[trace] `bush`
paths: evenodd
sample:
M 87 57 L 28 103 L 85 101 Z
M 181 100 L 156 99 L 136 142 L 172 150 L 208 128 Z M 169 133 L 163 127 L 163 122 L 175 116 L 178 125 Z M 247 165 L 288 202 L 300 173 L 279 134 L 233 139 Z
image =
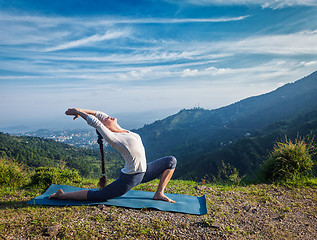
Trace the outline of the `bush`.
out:
M 240 177 L 238 170 L 235 167 L 231 166 L 228 162 L 227 164 L 222 161 L 222 163 L 221 167 L 218 167 L 218 172 L 216 177 L 213 177 L 213 182 L 221 183 L 234 184 L 239 184 L 244 177 L 245 176 Z
M 17 163 L 15 162 L 2 157 L 1 159 L 0 157 L 0 186 L 3 187 L 19 187 L 26 183 L 25 182 L 27 178 L 23 172 L 23 167 Z
M 316 148 L 312 140 L 307 141 L 303 138 L 304 139 L 297 137 L 294 142 L 286 138 L 285 142 L 277 142 L 274 147 L 272 152 L 270 154 L 268 159 L 263 166 L 264 180 L 271 182 L 281 182 L 290 180 L 292 181 L 298 179 L 309 176 L 311 174 L 314 163 L 311 157 L 315 154 Z
M 31 185 L 34 186 L 43 187 L 48 187 L 52 184 L 66 184 L 74 182 L 79 182 L 82 180 L 79 176 L 78 171 L 73 169 L 71 170 L 66 168 L 64 169 L 52 167 L 39 167 L 38 169 L 37 167 L 35 174 L 31 176 Z

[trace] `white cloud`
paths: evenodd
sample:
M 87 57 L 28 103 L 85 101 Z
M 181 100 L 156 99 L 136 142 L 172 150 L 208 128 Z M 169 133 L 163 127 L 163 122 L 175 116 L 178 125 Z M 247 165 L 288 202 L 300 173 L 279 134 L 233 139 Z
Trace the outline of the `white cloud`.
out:
M 68 49 L 95 43 L 106 40 L 123 37 L 130 38 L 140 43 L 156 45 L 161 40 L 144 38 L 141 29 L 141 39 L 131 35 L 131 24 L 146 24 L 150 23 L 165 24 L 221 22 L 238 21 L 243 20 L 249 16 L 240 16 L 212 18 L 134 18 L 128 18 L 122 19 L 115 17 L 105 16 L 102 18 L 98 17 L 90 18 L 64 17 L 32 16 L 23 14 L 19 15 L 9 14 L 5 12 L 0 12 L 0 31 L 2 32 L 0 40 L 0 44 L 9 46 L 15 46 L 27 44 L 27 46 L 23 46 L 23 50 L 28 50 L 35 51 L 40 48 L 47 52 Z M 121 24 L 120 26 L 115 24 Z M 136 28 L 139 26 L 133 26 Z M 172 54 L 170 51 L 168 54 Z
M 211 67 L 210 67 L 204 70 L 208 72 L 209 72 L 213 75 L 217 75 L 226 73 L 230 71 L 230 69 L 228 68 L 221 68 L 219 69 L 213 66 Z
M 185 0 L 185 2 L 190 4 L 197 5 L 205 6 L 216 5 L 225 6 L 232 5 L 236 5 L 240 6 L 245 5 L 258 5 L 262 7 L 263 8 L 270 8 L 275 9 L 288 7 L 297 6 L 317 6 L 317 1 L 315 0 Z M 167 0 L 165 1 L 177 4 L 184 4 L 176 0 Z
M 118 78 L 121 80 L 131 80 L 140 79 L 152 73 L 152 70 L 150 68 L 146 67 L 142 68 L 136 68 L 136 70 L 129 71 L 125 73 L 121 73 L 117 74 Z
M 262 2 L 261 6 L 264 8 L 269 8 L 276 9 L 288 7 L 297 6 L 317 6 L 317 1 L 315 0 L 269 0 Z
M 16 15 L 0 11 L 0 22 L 7 24 L 12 24 L 23 23 L 24 25 L 33 26 L 41 28 L 52 28 L 63 25 L 63 27 L 68 27 L 75 26 L 92 28 L 103 26 L 110 26 L 116 24 L 147 24 L 151 23 L 156 24 L 167 24 L 190 23 L 205 23 L 221 22 L 240 21 L 250 16 L 248 15 L 227 17 L 207 18 L 133 18 L 108 16 L 88 18 L 82 17 L 62 17 L 36 16 L 22 14 Z
M 141 63 L 149 61 L 158 63 L 164 61 L 175 61 L 180 59 L 199 60 L 204 61 L 223 57 L 239 53 L 282 54 L 286 55 L 315 54 L 317 51 L 316 45 L 317 39 L 317 31 L 303 31 L 295 33 L 287 34 L 258 36 L 246 38 L 241 40 L 236 39 L 231 41 L 221 41 L 213 40 L 209 42 L 189 42 L 167 41 L 162 38 L 148 44 L 147 48 L 139 46 L 129 52 L 134 50 L 133 55 L 121 54 L 116 53 L 114 56 L 108 54 L 100 56 L 96 55 L 88 57 L 86 53 L 77 57 L 73 57 L 73 61 L 83 61 L 81 60 L 94 61 L 129 62 L 129 60 Z M 141 33 L 139 36 L 133 36 L 131 30 L 116 28 L 113 26 L 108 28 L 106 32 L 101 32 L 99 23 L 108 22 L 101 19 L 91 19 L 85 24 L 84 19 L 68 18 L 32 17 L 30 16 L 26 18 L 30 25 L 26 26 L 23 22 L 24 17 L 6 15 L 0 18 L 0 29 L 6 29 L 3 33 L 0 41 L 2 45 L 29 44 L 26 48 L 34 52 L 41 46 L 46 51 L 52 51 L 68 49 L 92 44 L 107 40 L 125 37 L 141 44 L 145 39 Z M 174 22 L 199 21 L 217 21 L 222 18 L 217 19 L 130 19 L 126 20 L 127 24 L 130 20 L 140 23 L 149 22 Z M 47 29 L 41 26 L 42 23 L 47 24 L 50 22 L 53 27 Z M 122 46 L 114 46 L 126 50 L 130 50 L 126 44 Z M 119 23 L 121 20 L 109 20 L 108 24 Z M 74 33 L 78 36 L 78 40 L 73 40 Z M 87 37 L 88 32 L 96 32 L 94 34 Z M 66 25 L 66 28 L 61 29 L 60 24 Z M 136 32 L 141 30 L 133 30 L 133 34 L 136 35 Z M 237 17 L 237 19 L 243 19 L 243 17 Z M 33 44 L 42 44 L 37 46 Z M 56 58 L 64 56 L 55 56 Z M 19 37 L 23 34 L 23 38 Z
M 317 31 L 302 31 L 290 34 L 248 37 L 243 40 L 214 42 L 193 42 L 159 41 L 152 48 L 137 48 L 132 51 L 122 51 L 110 54 L 79 52 L 74 52 L 59 54 L 24 51 L 17 48 L 15 51 L 10 52 L 10 56 L 15 57 L 8 62 L 6 59 L 0 60 L 0 63 L 3 68 L 11 71 L 26 72 L 25 76 L 31 76 L 34 74 L 48 78 L 79 79 L 87 79 L 99 81 L 113 81 L 116 79 L 130 81 L 146 79 L 148 83 L 152 80 L 165 78 L 167 79 L 180 77 L 200 77 L 204 80 L 206 77 L 228 74 L 233 71 L 232 66 L 226 65 L 225 61 L 228 56 L 232 59 L 236 58 L 238 63 L 242 53 L 251 57 L 256 54 L 273 56 L 273 58 L 290 59 L 294 57 L 301 57 L 305 54 L 312 55 L 317 54 Z M 67 46 L 58 45 L 60 48 L 65 47 L 71 47 L 80 44 L 91 44 L 95 41 L 101 41 L 112 35 L 103 34 L 105 35 L 94 35 L 88 38 L 83 38 L 77 41 L 69 42 Z M 300 66 L 312 68 L 316 60 L 312 59 L 311 61 L 306 61 Z M 276 62 L 268 67 L 274 71 L 277 67 Z M 255 63 L 251 63 L 248 67 L 251 73 Z M 269 76 L 275 77 L 279 74 L 265 73 Z M 285 73 L 290 68 L 285 64 Z M 233 68 L 240 69 L 238 65 Z M 118 30 L 118 36 L 122 33 Z M 220 59 L 223 63 L 220 66 Z
M 73 41 L 55 46 L 55 47 L 48 48 L 44 51 L 54 51 L 67 49 L 81 46 L 86 45 L 92 43 L 98 42 L 106 40 L 114 39 L 127 36 L 128 34 L 129 33 L 125 31 L 121 31 L 119 32 L 106 32 L 106 33 L 102 35 L 96 34 L 88 37 Z
M 182 76 L 182 77 L 186 77 L 191 76 L 191 77 L 197 75 L 198 74 L 198 70 L 196 69 L 190 70 L 192 69 L 185 69 L 184 71 L 183 69 Z
M 317 61 L 310 61 L 308 62 L 304 61 L 300 63 L 304 66 L 316 66 L 317 68 Z
M 111 26 L 117 24 L 124 24 L 128 25 L 135 24 L 168 24 L 191 23 L 213 23 L 224 22 L 239 21 L 244 20 L 244 19 L 249 17 L 249 15 L 243 15 L 241 16 L 224 17 L 210 18 L 123 18 L 106 16 L 102 18 L 100 18 L 96 17 L 96 18 L 83 21 L 83 19 L 79 20 L 81 24 L 88 27 L 101 26 Z
M 240 54 L 270 54 L 286 56 L 293 55 L 313 54 L 317 54 L 317 30 L 313 31 L 302 31 L 288 34 L 268 35 L 261 35 L 249 37 L 241 40 L 229 41 L 216 42 L 210 47 L 205 50 L 209 51 L 213 49 L 216 52 L 229 53 L 233 55 Z
M 0 39 L 4 45 L 15 39 L 17 45 L 9 48 L 0 49 L 1 56 L 10 56 L 9 60 L 4 58 L 0 59 L 0 66 L 8 71 L 18 72 L 14 74 L 0 77 L 4 81 L 17 79 L 32 79 L 36 81 L 47 81 L 46 86 L 54 85 L 69 88 L 61 83 L 70 80 L 75 83 L 82 83 L 77 89 L 85 89 L 90 84 L 96 84 L 95 88 L 111 85 L 121 87 L 125 84 L 130 86 L 134 84 L 150 88 L 155 84 L 177 85 L 184 81 L 183 77 L 195 79 L 195 83 L 202 85 L 210 83 L 223 85 L 234 84 L 244 86 L 258 82 L 272 81 L 287 82 L 291 75 L 293 81 L 316 68 L 317 40 L 317 31 L 303 31 L 287 34 L 258 35 L 241 39 L 198 41 L 186 41 L 182 39 L 151 39 L 144 36 L 142 29 L 132 28 L 127 29 L 120 26 L 112 27 L 108 21 L 109 28 L 97 26 L 103 20 L 91 20 L 85 24 L 83 19 L 76 23 L 71 23 L 75 18 L 56 18 L 56 25 L 48 23 L 54 18 L 43 17 L 44 23 L 42 27 L 40 17 L 30 18 L 26 21 L 33 24 L 26 26 L 22 24 L 22 19 L 18 18 L 11 22 L 10 29 L 14 29 L 14 26 L 20 26 L 22 33 L 12 31 Z M 101 51 L 83 52 L 79 49 L 75 51 L 63 52 L 53 51 L 73 48 L 86 45 L 99 47 L 98 42 L 119 38 L 125 38 L 118 44 L 101 46 Z M 254 56 L 268 56 L 267 60 L 258 63 L 250 62 L 240 67 L 239 62 L 242 55 L 254 60 Z M 77 40 L 69 40 L 73 33 L 78 35 Z M 6 22 L 0 17 L 0 23 L 4 30 Z M 133 41 L 132 46 L 125 42 L 126 38 Z M 306 54 L 310 56 L 309 60 L 301 57 Z M 168 21 L 163 19 L 149 20 L 147 21 Z M 62 79 L 59 84 L 53 82 L 57 79 Z M 60 29 L 61 24 L 65 24 L 66 28 Z M 40 52 L 41 48 L 51 52 Z M 35 43 L 42 43 L 38 46 L 31 45 Z M 44 28 L 45 23 L 50 29 Z M 138 19 L 140 23 L 146 20 Z M 231 66 L 233 61 L 236 66 Z M 192 19 L 186 21 L 197 21 Z M 89 38 L 86 33 L 90 33 Z M 184 83 L 184 87 L 189 87 Z M 274 87 L 279 85 L 274 83 Z
M 209 18 L 178 18 L 180 19 L 174 18 L 148 18 L 135 19 L 119 20 L 115 20 L 101 21 L 100 24 L 104 23 L 105 24 L 115 24 L 119 23 L 134 24 L 138 24 L 151 23 L 155 24 L 155 23 L 159 24 L 163 23 L 165 24 L 190 23 L 202 23 L 206 22 L 207 23 L 220 22 L 224 22 L 239 21 L 249 17 L 247 14 L 246 16 L 230 17 Z
M 34 15 L 24 14 L 11 14 L 1 11 L 0 12 L 0 22 L 7 23 L 5 24 L 16 23 L 24 23 L 24 25 L 32 24 L 38 27 L 53 27 L 60 24 L 64 24 L 68 22 L 69 22 L 69 18 L 63 17 L 53 17 L 43 16 L 37 15 L 39 16 Z

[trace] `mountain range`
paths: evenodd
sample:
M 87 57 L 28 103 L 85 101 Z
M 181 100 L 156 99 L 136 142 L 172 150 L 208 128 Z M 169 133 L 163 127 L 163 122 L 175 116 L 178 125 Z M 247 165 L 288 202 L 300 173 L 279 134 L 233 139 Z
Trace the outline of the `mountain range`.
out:
M 273 147 L 274 143 L 277 139 L 268 139 L 269 143 L 264 144 L 268 149 L 263 150 L 262 146 L 257 151 L 254 147 L 249 151 L 240 146 L 242 139 L 251 139 L 256 136 L 260 139 L 259 133 L 261 130 L 263 135 L 267 135 L 266 130 L 274 128 L 273 126 L 283 125 L 283 121 L 288 120 L 298 125 L 298 118 L 305 116 L 306 121 L 312 121 L 316 119 L 315 111 L 317 107 L 317 71 L 293 83 L 287 84 L 271 92 L 259 96 L 251 97 L 222 108 L 212 110 L 208 110 L 200 108 L 188 109 L 184 109 L 173 115 L 136 130 L 134 130 L 142 136 L 149 162 L 164 155 L 173 155 L 177 157 L 178 161 L 178 167 L 175 173 L 177 177 L 184 178 L 198 178 L 206 174 L 214 175 L 223 161 L 227 162 L 238 167 L 239 172 L 249 174 L 264 161 L 269 149 Z M 247 166 L 239 163 L 240 159 L 235 156 L 228 157 L 224 157 L 220 154 L 228 148 L 237 148 L 234 152 L 248 155 L 250 164 Z M 291 125 L 284 126 L 285 134 L 287 128 L 292 128 Z M 262 156 L 259 158 L 252 158 L 252 156 Z M 239 153 L 239 148 L 244 152 Z M 303 134 L 307 134 L 306 130 Z M 200 169 L 196 168 L 200 165 Z

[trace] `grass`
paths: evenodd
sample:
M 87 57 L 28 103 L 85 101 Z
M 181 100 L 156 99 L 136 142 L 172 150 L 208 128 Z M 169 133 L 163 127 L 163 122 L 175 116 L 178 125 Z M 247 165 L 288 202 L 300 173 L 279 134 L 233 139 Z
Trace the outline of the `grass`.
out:
M 205 181 L 200 182 L 177 180 L 172 180 L 166 188 L 166 192 L 198 196 L 206 195 L 208 214 L 201 216 L 163 212 L 147 209 L 132 209 L 104 206 L 82 206 L 50 207 L 34 205 L 27 205 L 26 201 L 44 192 L 51 183 L 66 184 L 86 188 L 96 188 L 98 180 L 80 178 L 77 172 L 66 169 L 40 168 L 36 173 L 25 174 L 22 167 L 12 162 L 6 162 L 2 167 L 2 173 L 10 173 L 2 184 L 0 190 L 0 239 L 25 238 L 91 239 L 95 238 L 116 239 L 179 239 L 190 238 L 221 239 L 225 238 L 270 239 L 278 238 L 287 239 L 298 236 L 302 236 L 312 239 L 317 237 L 313 227 L 316 223 L 316 219 L 311 216 L 316 216 L 317 184 L 317 178 L 296 179 L 276 184 L 238 184 L 233 182 L 212 184 Z M 148 183 L 138 185 L 135 190 L 155 192 L 160 180 L 155 180 Z M 59 226 L 56 236 L 49 236 L 48 229 L 53 226 Z M 24 184 L 20 184 L 20 179 L 25 179 Z M 296 230 L 290 232 L 288 226 Z M 15 180 L 14 184 L 10 183 L 11 178 Z M 306 225 L 297 225 L 302 222 Z
M 304 185 L 294 185 L 286 186 L 270 184 L 254 184 L 246 185 L 201 183 L 190 181 L 172 180 L 167 187 L 167 192 L 200 196 L 206 194 L 208 214 L 201 216 L 164 212 L 148 209 L 132 209 L 104 206 L 72 206 L 60 207 L 34 206 L 24 203 L 45 190 L 40 188 L 7 187 L 0 189 L 0 239 L 21 238 L 53 238 L 46 235 L 46 230 L 51 226 L 62 225 L 56 237 L 60 239 L 91 239 L 95 238 L 112 239 L 182 239 L 186 238 L 193 239 L 205 238 L 214 239 L 234 238 L 241 239 L 292 239 L 299 238 L 313 239 L 317 237 L 314 228 L 316 224 L 317 203 L 316 179 L 311 179 Z M 158 179 L 148 183 L 137 186 L 135 190 L 154 191 L 158 184 Z M 96 187 L 98 180 L 84 179 L 80 182 L 71 184 L 80 187 Z
M 315 163 L 313 158 L 316 153 L 317 148 L 314 142 L 313 143 L 314 138 L 310 139 L 311 138 L 306 139 L 298 136 L 294 141 L 287 138 L 283 141 L 279 142 L 276 142 L 274 148 L 271 152 L 269 157 L 263 166 L 263 176 L 266 182 L 271 181 L 276 183 L 287 182 L 292 182 L 296 181 L 301 183 L 303 179 L 311 175 L 313 171 L 313 167 Z

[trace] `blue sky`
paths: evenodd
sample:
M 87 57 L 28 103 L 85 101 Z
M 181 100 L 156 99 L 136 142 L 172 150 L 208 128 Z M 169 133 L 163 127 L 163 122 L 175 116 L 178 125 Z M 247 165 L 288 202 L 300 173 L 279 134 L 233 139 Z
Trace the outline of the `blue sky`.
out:
M 253 0 L 164 0 L 133 1 L 79 0 L 50 1 L 44 0 L 0 0 L 0 81 L 1 111 L 0 128 L 19 125 L 42 127 L 63 127 L 66 123 L 74 124 L 63 114 L 68 107 L 76 107 L 102 110 L 112 115 L 125 116 L 132 123 L 137 118 L 145 122 L 172 114 L 184 108 L 202 107 L 208 109 L 218 108 L 249 97 L 272 91 L 286 83 L 295 81 L 317 70 L 317 0 L 271 0 L 267 1 Z

